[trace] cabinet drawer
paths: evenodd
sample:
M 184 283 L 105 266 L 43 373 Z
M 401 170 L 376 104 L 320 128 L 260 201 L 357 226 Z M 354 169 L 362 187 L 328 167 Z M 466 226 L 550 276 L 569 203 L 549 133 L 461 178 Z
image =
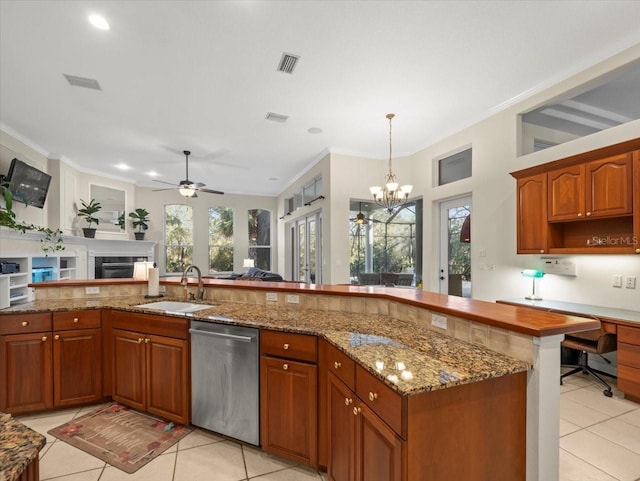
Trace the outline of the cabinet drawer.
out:
M 640 397 L 640 369 L 633 368 L 625 365 L 619 364 L 618 367 L 618 379 L 617 384 L 618 388 L 625 393 L 636 397 Z
M 618 352 L 618 363 L 640 369 L 640 346 L 638 346 L 621 342 L 618 342 L 617 350 Z
M 311 362 L 315 363 L 317 359 L 317 340 L 316 336 L 290 333 L 277 331 L 262 330 L 260 334 L 262 355 L 269 355 Z
M 397 433 L 403 436 L 403 400 L 402 396 L 376 378 L 360 366 L 356 366 L 356 394 L 384 421 Z
M 17 334 L 39 332 L 52 330 L 51 313 L 32 313 L 28 314 L 22 314 L 0 315 L 0 335 L 9 334 Z
M 111 314 L 112 327 L 114 328 L 143 333 L 176 338 L 185 340 L 188 339 L 188 330 L 191 319 L 179 318 L 168 316 L 134 313 L 130 312 L 113 310 Z
M 85 329 L 94 328 L 101 328 L 101 310 L 83 310 L 80 311 L 53 312 L 53 330 L 59 330 Z
M 355 390 L 355 362 L 344 353 L 333 346 L 327 343 L 327 362 L 328 370 L 333 373 L 347 385 L 350 389 Z
M 618 326 L 618 341 L 625 343 L 640 346 L 640 328 L 635 328 L 624 326 Z

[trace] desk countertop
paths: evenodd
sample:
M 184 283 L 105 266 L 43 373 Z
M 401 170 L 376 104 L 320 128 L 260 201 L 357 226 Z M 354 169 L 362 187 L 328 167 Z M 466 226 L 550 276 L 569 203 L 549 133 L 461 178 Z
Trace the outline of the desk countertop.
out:
M 578 316 L 595 317 L 602 320 L 614 320 L 623 321 L 640 325 L 640 311 L 636 311 L 614 308 L 584 304 L 543 299 L 545 300 L 535 301 L 520 298 L 500 300 L 495 302 L 527 306 L 547 311 L 551 310 Z

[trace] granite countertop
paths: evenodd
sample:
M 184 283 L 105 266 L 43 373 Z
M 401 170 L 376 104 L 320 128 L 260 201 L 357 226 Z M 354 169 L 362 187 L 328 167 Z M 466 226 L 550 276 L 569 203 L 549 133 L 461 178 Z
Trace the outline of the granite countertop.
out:
M 8 414 L 0 413 L 0 480 L 5 481 L 17 481 L 24 470 L 39 454 L 46 441 L 44 436 L 32 430 L 15 419 Z
M 413 322 L 397 320 L 379 314 L 362 314 L 294 308 L 284 308 L 234 303 L 221 303 L 204 310 L 177 316 L 190 319 L 317 335 L 323 337 L 352 358 L 373 374 L 402 395 L 411 395 L 502 376 L 531 369 L 529 364 L 483 347 L 450 337 L 417 325 Z M 42 300 L 18 305 L 2 312 L 10 313 L 25 312 L 60 311 L 97 308 L 114 308 L 147 313 L 167 315 L 163 312 L 133 307 L 139 304 L 154 302 L 141 296 L 95 299 Z M 168 298 L 162 300 L 178 300 Z
M 516 304 L 545 310 L 549 310 L 570 313 L 573 315 L 584 316 L 624 321 L 640 324 L 640 311 L 635 311 L 631 310 L 592 305 L 544 299 L 542 300 L 530 300 L 523 298 L 515 298 L 496 301 L 505 303 Z

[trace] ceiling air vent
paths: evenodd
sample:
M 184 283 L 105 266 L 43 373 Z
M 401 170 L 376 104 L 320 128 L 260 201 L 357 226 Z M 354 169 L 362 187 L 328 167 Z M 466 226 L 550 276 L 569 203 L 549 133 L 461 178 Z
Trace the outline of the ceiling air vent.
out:
M 268 112 L 265 118 L 267 120 L 283 123 L 287 121 L 288 117 L 288 116 L 271 112 Z
M 293 71 L 300 57 L 292 54 L 283 53 L 277 69 L 278 71 L 291 74 Z
M 97 80 L 93 79 L 86 78 L 65 74 L 63 74 L 64 76 L 71 86 L 79 87 L 97 90 L 102 90 Z

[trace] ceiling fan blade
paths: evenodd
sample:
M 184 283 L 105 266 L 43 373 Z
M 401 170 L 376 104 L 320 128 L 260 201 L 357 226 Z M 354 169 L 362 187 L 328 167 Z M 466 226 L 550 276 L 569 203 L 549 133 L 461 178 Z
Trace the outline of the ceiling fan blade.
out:
M 173 187 L 175 188 L 168 188 L 156 189 L 151 190 L 155 192 L 158 191 L 165 191 L 174 190 L 177 188 Z
M 224 192 L 210 189 L 202 188 L 197 188 L 198 191 L 207 193 L 216 194 L 220 194 L 220 195 L 224 194 Z
M 191 182 L 191 186 L 194 188 L 200 189 L 206 186 L 206 184 L 199 182 Z
M 168 182 L 156 179 L 151 179 L 155 182 L 162 183 L 174 186 L 174 187 L 178 187 L 179 186 L 174 183 Z

